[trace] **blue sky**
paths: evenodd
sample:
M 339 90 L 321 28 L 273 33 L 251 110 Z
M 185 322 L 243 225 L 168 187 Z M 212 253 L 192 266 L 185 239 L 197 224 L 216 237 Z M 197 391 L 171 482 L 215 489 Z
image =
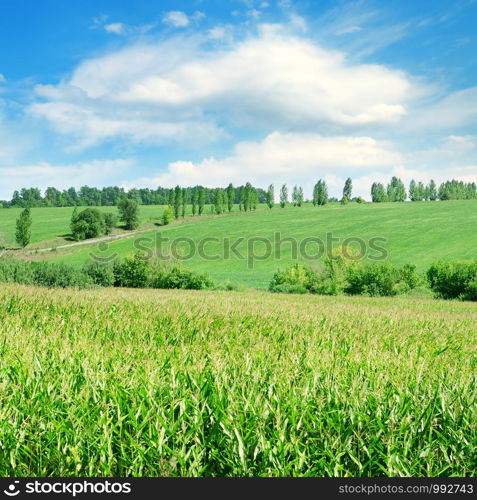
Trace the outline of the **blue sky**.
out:
M 7 199 L 16 188 L 122 185 L 126 188 L 201 184 L 211 186 L 250 181 L 263 187 L 271 183 L 303 184 L 307 195 L 318 178 L 326 178 L 331 193 L 338 195 L 347 176 L 353 177 L 355 193 L 368 197 L 372 181 L 386 181 L 394 174 L 406 181 L 455 178 L 477 182 L 477 0 L 297 1 L 252 0 L 167 2 L 127 1 L 0 0 L 0 198 Z

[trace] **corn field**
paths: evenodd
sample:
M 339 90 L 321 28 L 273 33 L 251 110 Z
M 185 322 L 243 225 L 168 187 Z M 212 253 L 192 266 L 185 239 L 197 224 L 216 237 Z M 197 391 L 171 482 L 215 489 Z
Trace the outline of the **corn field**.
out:
M 477 306 L 471 303 L 432 300 L 276 295 L 258 292 L 211 292 L 110 289 L 87 291 L 37 289 L 18 285 L 0 286 L 0 476 L 477 476 Z

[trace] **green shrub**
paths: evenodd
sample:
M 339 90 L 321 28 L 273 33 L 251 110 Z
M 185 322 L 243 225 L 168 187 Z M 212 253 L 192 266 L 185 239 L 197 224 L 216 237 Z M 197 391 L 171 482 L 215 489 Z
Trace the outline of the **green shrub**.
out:
M 164 210 L 163 214 L 162 215 L 162 225 L 167 225 L 173 220 L 174 216 L 173 212 L 170 206 L 167 206 Z
M 63 263 L 52 263 L 43 261 L 31 263 L 33 267 L 33 283 L 38 286 L 66 288 L 68 287 L 81 288 L 90 288 L 93 284 L 91 278 L 83 272 L 68 265 Z
M 118 220 L 117 216 L 113 213 L 107 213 L 101 214 L 103 215 L 104 223 L 104 234 L 108 235 L 112 233 L 112 231 L 117 225 Z
M 427 272 L 427 276 L 431 289 L 440 297 L 447 299 L 452 299 L 459 298 L 465 300 L 477 300 L 477 261 L 461 262 L 454 263 L 441 261 L 432 265 Z
M 149 283 L 150 267 L 148 260 L 138 252 L 132 256 L 128 256 L 121 261 L 115 262 L 113 269 L 115 280 L 115 286 L 138 288 L 143 288 L 147 287 Z
M 307 293 L 310 279 L 310 267 L 297 263 L 285 270 L 277 270 L 272 279 L 269 285 L 269 291 L 280 293 Z
M 71 230 L 74 239 L 78 241 L 97 237 L 105 233 L 106 227 L 105 219 L 102 213 L 98 209 L 88 208 L 78 213 L 74 211 L 71 222 Z
M 0 282 L 27 284 L 34 284 L 34 279 L 33 268 L 30 262 L 26 262 L 21 260 L 17 260 L 12 258 L 0 258 Z
M 113 265 L 106 263 L 102 263 L 94 261 L 85 264 L 83 268 L 85 274 L 90 277 L 92 282 L 96 285 L 104 287 L 110 287 L 114 286 L 115 282 L 115 275 Z
M 410 265 L 406 265 L 402 268 L 397 268 L 388 263 L 380 263 L 363 266 L 357 266 L 349 270 L 347 277 L 348 284 L 344 290 L 347 294 L 356 295 L 381 296 L 393 296 L 406 293 L 415 288 L 422 280 L 415 270 L 415 266 Z
M 150 284 L 153 288 L 176 289 L 192 289 L 197 290 L 211 288 L 214 284 L 212 280 L 207 275 L 203 274 L 195 273 L 189 270 L 184 269 L 178 266 L 174 266 L 168 270 L 157 266 L 151 280 Z

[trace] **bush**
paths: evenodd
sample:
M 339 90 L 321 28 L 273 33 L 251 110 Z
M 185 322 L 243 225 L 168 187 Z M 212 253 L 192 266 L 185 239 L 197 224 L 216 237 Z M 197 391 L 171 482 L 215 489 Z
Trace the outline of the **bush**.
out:
M 105 226 L 104 233 L 104 234 L 109 235 L 112 231 L 114 227 L 116 227 L 118 220 L 117 216 L 113 213 L 108 212 L 110 213 L 104 213 L 103 216 Z
M 118 210 L 120 214 L 120 220 L 125 223 L 125 228 L 129 230 L 133 230 L 139 228 L 139 209 L 137 201 L 130 199 L 125 198 L 120 201 L 118 205 Z
M 269 285 L 269 291 L 280 293 L 307 293 L 309 284 L 311 271 L 308 267 L 298 263 L 296 263 L 284 271 L 278 270 L 274 275 Z
M 352 295 L 385 296 L 393 296 L 408 292 L 417 286 L 422 280 L 415 270 L 415 266 L 407 265 L 400 269 L 395 267 L 388 263 L 382 263 L 363 266 L 357 266 L 349 270 L 347 277 L 348 284 L 345 288 L 345 292 Z
M 176 289 L 190 289 L 197 290 L 210 288 L 215 284 L 207 275 L 195 273 L 189 270 L 184 269 L 174 265 L 171 269 L 167 270 L 158 265 L 156 266 L 151 266 L 151 279 L 150 284 L 153 288 Z
M 33 268 L 30 262 L 27 262 L 10 258 L 0 258 L 0 282 L 27 284 L 33 284 L 34 282 Z
M 100 286 L 105 287 L 109 287 L 114 286 L 115 282 L 115 275 L 113 265 L 107 263 L 93 262 L 89 262 L 84 265 L 83 269 L 84 273 L 88 276 L 94 284 Z
M 74 239 L 78 241 L 97 237 L 105 233 L 106 229 L 105 219 L 102 213 L 96 209 L 88 208 L 79 213 L 74 211 L 71 222 L 71 230 Z
M 140 253 L 137 253 L 132 256 L 128 256 L 121 261 L 115 262 L 113 269 L 115 279 L 113 284 L 116 286 L 136 288 L 144 288 L 148 286 L 149 282 L 150 266 L 148 260 L 143 257 Z
M 90 288 L 93 284 L 93 283 L 90 277 L 80 270 L 74 268 L 63 263 L 50 263 L 45 261 L 30 263 L 33 267 L 33 283 L 38 286 L 68 288 L 66 287 L 83 288 Z
M 440 297 L 447 299 L 452 299 L 459 298 L 465 300 L 477 300 L 477 261 L 461 262 L 454 263 L 441 261 L 434 264 L 427 270 L 427 276 L 431 289 Z

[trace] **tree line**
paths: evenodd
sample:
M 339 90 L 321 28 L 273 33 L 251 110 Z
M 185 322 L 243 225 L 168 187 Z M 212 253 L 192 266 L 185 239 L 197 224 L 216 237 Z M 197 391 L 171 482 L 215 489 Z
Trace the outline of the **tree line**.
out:
M 39 188 L 32 187 L 15 190 L 11 200 L 0 200 L 0 207 L 6 208 L 13 207 L 28 208 L 37 207 L 101 206 L 118 206 L 122 199 L 131 199 L 142 205 L 171 205 L 171 197 L 176 196 L 177 188 L 169 188 L 157 187 L 156 189 L 144 188 L 126 190 L 117 186 L 105 187 L 100 189 L 95 187 L 83 186 L 78 190 L 73 187 L 61 191 L 53 187 L 48 187 L 43 194 Z M 199 186 L 181 188 L 184 190 L 183 199 L 192 200 L 194 192 L 200 191 L 204 204 L 212 204 L 216 195 L 216 189 Z M 266 203 L 266 192 L 260 188 L 253 188 L 256 192 L 258 203 Z M 239 186 L 235 191 L 234 204 L 238 204 L 240 189 L 245 189 L 246 186 Z
M 275 203 L 275 193 L 273 183 L 266 190 L 252 186 L 250 182 L 235 188 L 231 183 L 225 188 L 208 188 L 203 186 L 166 188 L 160 187 L 153 189 L 146 188 L 126 190 L 117 186 L 100 188 L 84 186 L 77 191 L 74 187 L 61 191 L 52 187 L 47 188 L 43 196 L 39 188 L 25 188 L 14 192 L 11 201 L 0 201 L 0 206 L 5 208 L 14 207 L 30 208 L 35 207 L 100 206 L 118 206 L 123 199 L 133 200 L 139 205 L 168 205 L 177 219 L 185 210 L 185 206 L 192 205 L 192 215 L 201 215 L 206 205 L 212 206 L 211 210 L 218 214 L 231 210 L 237 204 L 240 211 L 254 210 L 258 204 L 267 204 L 271 209 Z M 437 186 L 433 179 L 427 184 L 412 179 L 407 189 L 402 180 L 394 176 L 387 185 L 380 182 L 373 182 L 371 189 L 371 202 L 386 202 L 423 201 L 477 199 L 477 187 L 475 182 L 466 183 L 454 179 L 446 181 Z M 344 205 L 350 201 L 365 202 L 361 197 L 352 197 L 352 178 L 347 178 L 340 199 L 328 196 L 328 188 L 325 180 L 321 179 L 314 185 L 311 200 L 305 199 L 302 186 L 294 185 L 290 198 L 287 184 L 282 185 L 279 195 L 279 204 L 282 208 L 290 203 L 299 207 L 306 202 L 312 202 L 314 206 L 321 206 L 331 202 L 340 202 Z

